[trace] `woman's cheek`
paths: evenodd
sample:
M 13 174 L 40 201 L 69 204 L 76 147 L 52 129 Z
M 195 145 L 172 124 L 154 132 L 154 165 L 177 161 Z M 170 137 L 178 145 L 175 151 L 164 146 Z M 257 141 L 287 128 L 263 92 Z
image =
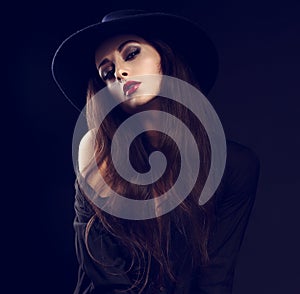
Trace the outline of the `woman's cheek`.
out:
M 160 87 L 162 78 L 162 75 L 158 74 L 154 74 L 150 75 L 146 75 L 140 78 L 140 80 L 142 80 L 141 88 L 139 92 L 136 93 L 143 96 L 151 96 L 153 97 L 158 95 L 160 91 Z

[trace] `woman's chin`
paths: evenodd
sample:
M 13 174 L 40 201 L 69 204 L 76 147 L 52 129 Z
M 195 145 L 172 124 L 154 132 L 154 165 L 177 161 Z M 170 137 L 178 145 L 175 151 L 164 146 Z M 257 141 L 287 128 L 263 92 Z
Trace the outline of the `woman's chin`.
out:
M 125 97 L 127 98 L 122 102 L 121 107 L 122 105 L 123 110 L 129 113 L 133 113 L 138 111 L 142 111 L 154 109 L 157 109 L 155 101 L 157 99 L 153 99 L 158 96 L 148 95 L 143 96 L 139 95 L 132 95 L 132 96 Z

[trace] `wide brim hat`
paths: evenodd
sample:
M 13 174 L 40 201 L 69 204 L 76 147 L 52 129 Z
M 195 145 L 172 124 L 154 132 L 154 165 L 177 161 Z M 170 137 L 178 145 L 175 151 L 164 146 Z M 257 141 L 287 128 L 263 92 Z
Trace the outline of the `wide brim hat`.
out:
M 107 15 L 99 22 L 86 27 L 76 32 L 64 40 L 55 53 L 52 62 L 52 74 L 55 81 L 60 89 L 66 97 L 78 110 L 82 110 L 86 103 L 86 97 L 88 81 L 95 73 L 96 69 L 95 60 L 95 50 L 104 40 L 115 35 L 124 34 L 133 34 L 138 35 L 144 38 L 155 38 L 166 42 L 179 54 L 184 57 L 184 59 L 192 69 L 204 95 L 208 94 L 216 80 L 218 69 L 218 56 L 217 51 L 213 43 L 206 33 L 195 23 L 183 17 L 165 13 L 157 12 L 148 12 L 137 10 L 118 10 Z

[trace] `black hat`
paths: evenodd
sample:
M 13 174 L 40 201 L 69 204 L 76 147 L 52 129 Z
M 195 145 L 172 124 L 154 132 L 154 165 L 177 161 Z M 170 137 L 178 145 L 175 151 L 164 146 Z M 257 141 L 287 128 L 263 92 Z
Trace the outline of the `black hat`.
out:
M 166 42 L 182 56 L 192 69 L 199 82 L 202 92 L 206 95 L 212 87 L 216 79 L 218 68 L 218 56 L 215 46 L 205 32 L 197 25 L 184 17 L 158 12 L 149 12 L 138 10 L 121 10 L 112 12 L 104 17 L 101 22 L 86 27 L 76 32 L 63 41 L 57 50 L 52 61 L 52 73 L 55 81 L 68 100 L 80 111 L 85 105 L 86 101 L 87 82 L 96 69 L 94 56 L 96 48 L 106 39 L 114 35 L 126 33 L 156 38 Z

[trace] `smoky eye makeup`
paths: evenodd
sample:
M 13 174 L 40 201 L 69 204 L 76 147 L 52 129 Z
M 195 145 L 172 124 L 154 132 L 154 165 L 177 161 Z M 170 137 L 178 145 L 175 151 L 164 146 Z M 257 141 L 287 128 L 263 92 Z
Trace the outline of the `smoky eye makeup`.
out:
M 123 60 L 128 61 L 129 61 L 135 58 L 141 51 L 141 47 L 136 45 L 131 45 L 129 46 L 125 49 L 124 50 L 122 54 L 123 56 Z
M 115 72 L 114 65 L 112 64 L 108 65 L 106 65 L 99 69 L 100 76 L 104 81 L 113 79 L 114 77 L 114 70 Z

